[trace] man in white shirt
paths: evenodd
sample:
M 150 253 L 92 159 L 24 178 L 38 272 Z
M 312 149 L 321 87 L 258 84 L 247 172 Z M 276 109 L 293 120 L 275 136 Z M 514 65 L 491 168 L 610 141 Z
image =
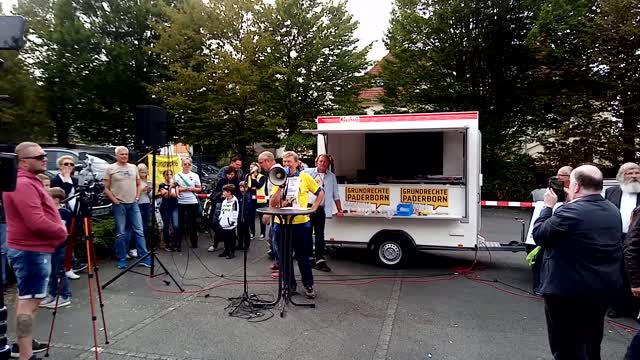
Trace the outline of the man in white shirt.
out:
M 630 162 L 622 165 L 619 169 L 616 178 L 620 186 L 609 187 L 605 192 L 605 198 L 615 205 L 619 209 L 622 222 L 622 231 L 623 233 L 621 241 L 624 242 L 629 228 L 631 216 L 634 209 L 640 205 L 640 165 Z M 625 317 L 636 317 L 639 308 L 638 303 L 634 298 L 629 289 L 627 275 L 623 268 L 621 274 L 625 281 L 625 293 L 620 295 L 616 300 L 608 314 L 610 318 Z
M 608 188 L 605 193 L 605 198 L 613 203 L 620 211 L 623 224 L 623 232 L 626 236 L 630 223 L 630 217 L 633 210 L 640 205 L 640 165 L 630 162 L 621 165 L 616 178 L 619 183 L 619 186 Z

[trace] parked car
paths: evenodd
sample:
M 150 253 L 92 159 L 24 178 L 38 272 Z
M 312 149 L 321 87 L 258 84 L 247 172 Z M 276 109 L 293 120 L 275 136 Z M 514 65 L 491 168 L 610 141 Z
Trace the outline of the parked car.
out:
M 92 182 L 93 186 L 88 190 L 95 194 L 95 200 L 92 211 L 92 217 L 101 217 L 111 214 L 111 203 L 108 197 L 104 196 L 104 186 L 102 182 L 103 175 L 108 165 L 115 161 L 115 156 L 105 153 L 94 151 L 80 151 L 71 149 L 59 148 L 43 148 L 48 157 L 46 175 L 52 178 L 58 175 L 57 159 L 63 155 L 67 155 L 73 158 L 76 165 L 81 165 L 85 168 L 75 175 L 90 183 L 81 184 L 82 185 L 88 185 Z M 81 152 L 86 153 L 86 160 L 81 161 Z
M 87 154 L 87 161 L 91 163 L 91 168 L 96 176 L 96 179 L 101 180 L 104 172 L 108 165 L 117 161 L 116 160 L 115 156 L 109 154 L 96 151 L 85 151 L 72 149 L 58 148 L 45 148 L 43 149 L 48 155 L 47 169 L 54 174 L 58 174 L 57 159 L 65 154 L 73 158 L 76 165 L 82 163 L 80 160 L 80 153 L 83 152 Z M 85 167 L 88 163 L 84 163 Z

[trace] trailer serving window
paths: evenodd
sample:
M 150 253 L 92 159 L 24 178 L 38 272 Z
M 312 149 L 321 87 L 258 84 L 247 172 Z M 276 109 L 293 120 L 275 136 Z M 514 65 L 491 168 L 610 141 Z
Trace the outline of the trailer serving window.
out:
M 324 143 L 325 151 L 333 156 L 333 170 L 341 183 L 425 183 L 462 185 L 466 184 L 467 148 L 466 129 L 446 129 L 448 130 L 380 131 L 308 131 L 317 134 L 323 134 L 317 140 Z

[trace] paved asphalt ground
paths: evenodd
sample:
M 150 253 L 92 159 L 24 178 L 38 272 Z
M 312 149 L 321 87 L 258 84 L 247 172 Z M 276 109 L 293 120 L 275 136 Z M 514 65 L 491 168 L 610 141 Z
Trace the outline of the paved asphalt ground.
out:
M 514 288 L 530 289 L 530 273 L 524 261 L 524 253 L 479 253 L 475 271 L 465 276 L 450 275 L 454 270 L 468 268 L 474 259 L 473 252 L 432 252 L 420 254 L 409 268 L 395 271 L 380 268 L 368 262 L 364 252 L 340 250 L 328 260 L 334 272 L 326 273 L 314 271 L 318 296 L 315 309 L 289 307 L 285 319 L 276 315 L 264 321 L 255 323 L 228 315 L 226 298 L 242 294 L 242 256 L 227 261 L 205 251 L 210 239 L 201 235 L 200 248 L 192 252 L 173 253 L 159 252 L 160 258 L 189 292 L 175 294 L 176 286 L 163 284 L 163 276 L 151 280 L 137 274 L 127 274 L 103 291 L 106 321 L 110 344 L 105 346 L 103 332 L 98 333 L 101 359 L 357 359 L 550 359 L 542 301 Z M 86 273 L 83 278 L 72 282 L 73 303 L 57 314 L 50 359 L 94 359 L 91 320 Z M 520 225 L 513 218 L 529 216 L 527 211 L 488 209 L 483 216 L 483 234 L 491 241 L 507 242 L 520 237 Z M 263 283 L 270 280 L 265 242 L 255 240 L 249 253 L 249 278 L 264 284 L 250 284 L 250 292 L 275 294 L 276 286 Z M 603 345 L 603 359 L 621 359 L 633 334 L 607 323 Z M 41 309 L 37 319 L 37 338 L 46 341 L 52 316 L 50 310 Z M 103 284 L 116 273 L 115 262 L 100 263 L 100 279 Z M 99 308 L 96 308 L 98 329 L 103 328 Z M 625 325 L 638 326 L 632 320 L 624 320 Z M 14 313 L 12 300 L 8 300 L 10 314 Z M 14 330 L 12 321 L 8 332 L 13 339 Z M 477 277 L 491 281 L 480 282 Z

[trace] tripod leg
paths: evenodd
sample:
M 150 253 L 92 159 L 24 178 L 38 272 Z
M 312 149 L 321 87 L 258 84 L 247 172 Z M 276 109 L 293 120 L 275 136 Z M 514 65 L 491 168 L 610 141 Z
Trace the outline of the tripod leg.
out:
M 102 291 L 100 287 L 99 270 L 96 259 L 95 254 L 95 245 L 91 229 L 90 232 L 91 236 L 90 240 L 90 244 L 91 254 L 87 256 L 92 258 L 91 263 L 93 266 L 93 270 L 95 274 L 96 289 L 97 289 L 99 303 L 101 314 L 104 332 L 105 340 L 105 344 L 109 344 L 107 328 L 105 319 L 104 310 L 104 303 L 102 295 Z
M 96 322 L 97 318 L 95 313 L 94 298 L 93 287 L 91 281 L 93 277 L 93 265 L 91 256 L 90 241 L 88 240 L 89 236 L 90 227 L 90 223 L 88 218 L 84 218 L 84 233 L 88 265 L 87 272 L 90 304 L 92 325 L 93 327 L 93 333 L 95 356 L 96 360 L 98 360 L 99 356 L 97 336 Z
M 172 275 L 167 269 L 157 256 L 155 252 L 151 252 L 153 253 L 149 253 L 153 259 L 154 258 L 161 267 L 165 273 L 169 276 L 174 283 L 180 290 L 182 292 L 184 292 L 184 290 L 181 286 L 175 279 Z
M 59 275 L 57 278 L 58 280 L 55 304 L 52 314 L 52 318 L 49 335 L 48 339 L 47 344 L 46 352 L 44 356 L 49 358 L 49 353 L 52 336 L 56 318 L 58 308 L 59 298 L 62 287 L 62 279 Z M 64 272 L 61 276 L 65 276 Z

